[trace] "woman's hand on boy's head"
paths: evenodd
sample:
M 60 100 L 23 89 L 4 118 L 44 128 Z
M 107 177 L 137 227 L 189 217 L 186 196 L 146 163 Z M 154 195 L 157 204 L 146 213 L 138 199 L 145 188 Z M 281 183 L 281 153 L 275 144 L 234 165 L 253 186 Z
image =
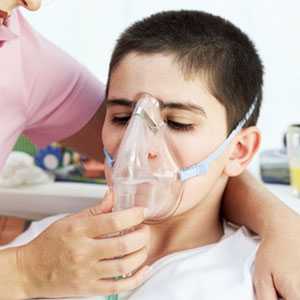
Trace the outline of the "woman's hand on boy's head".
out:
M 256 257 L 254 279 L 255 287 L 257 295 L 257 300 L 277 300 L 276 290 L 279 296 L 286 300 L 300 300 L 300 220 L 300 216 L 296 215 L 295 216 L 281 222 L 281 226 L 276 228 L 272 227 L 264 237 L 258 250 Z

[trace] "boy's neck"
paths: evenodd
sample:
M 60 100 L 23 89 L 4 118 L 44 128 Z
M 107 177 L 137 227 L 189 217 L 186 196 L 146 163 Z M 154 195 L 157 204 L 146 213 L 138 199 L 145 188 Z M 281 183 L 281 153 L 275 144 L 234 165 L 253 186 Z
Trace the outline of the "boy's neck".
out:
M 146 264 L 151 264 L 160 258 L 172 253 L 180 251 L 199 247 L 217 242 L 223 235 L 223 230 L 222 221 L 220 217 L 220 210 L 221 200 L 224 188 L 215 189 L 215 190 L 195 207 L 188 211 L 180 215 L 172 217 L 162 223 L 150 225 L 151 239 L 148 258 Z

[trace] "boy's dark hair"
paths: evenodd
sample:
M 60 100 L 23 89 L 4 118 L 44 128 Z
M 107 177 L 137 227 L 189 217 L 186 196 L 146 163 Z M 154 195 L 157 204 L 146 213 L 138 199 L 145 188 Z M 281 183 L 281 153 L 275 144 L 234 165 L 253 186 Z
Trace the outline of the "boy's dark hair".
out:
M 132 25 L 120 36 L 112 55 L 109 70 L 109 80 L 112 73 L 126 55 L 133 52 L 144 54 L 171 53 L 187 78 L 197 75 L 205 76 L 211 92 L 225 107 L 227 114 L 227 125 L 230 132 L 245 115 L 256 97 L 258 102 L 253 114 L 244 127 L 248 127 L 255 124 L 258 118 L 262 96 L 263 74 L 263 65 L 253 44 L 246 34 L 229 22 L 220 17 L 200 11 L 168 11 L 155 14 Z M 107 86 L 109 88 L 109 81 Z

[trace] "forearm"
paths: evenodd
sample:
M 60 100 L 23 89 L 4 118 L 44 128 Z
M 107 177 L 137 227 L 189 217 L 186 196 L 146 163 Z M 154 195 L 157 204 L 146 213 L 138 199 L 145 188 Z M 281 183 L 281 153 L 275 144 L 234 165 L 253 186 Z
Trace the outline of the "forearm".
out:
M 230 179 L 225 192 L 223 202 L 223 211 L 225 218 L 232 222 L 240 225 L 244 225 L 261 236 L 262 237 L 268 232 L 288 227 L 286 223 L 300 222 L 300 217 L 275 196 L 248 172 L 246 170 L 242 175 Z
M 26 295 L 24 287 L 25 287 L 25 282 L 21 272 L 20 272 L 17 252 L 17 248 L 9 248 L 11 249 L 0 250 L 0 299 L 6 300 L 21 299 L 27 299 Z

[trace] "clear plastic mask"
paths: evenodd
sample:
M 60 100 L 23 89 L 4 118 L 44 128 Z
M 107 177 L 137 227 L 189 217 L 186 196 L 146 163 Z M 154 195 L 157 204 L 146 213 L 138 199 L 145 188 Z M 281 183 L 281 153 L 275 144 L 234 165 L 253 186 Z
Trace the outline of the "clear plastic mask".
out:
M 180 197 L 180 193 L 182 185 L 178 177 L 179 169 L 175 160 L 170 152 L 170 148 L 167 142 L 166 129 L 166 125 L 161 117 L 160 106 L 159 102 L 154 98 L 145 94 L 137 103 L 119 148 L 118 153 L 112 171 L 112 181 L 115 200 L 115 210 L 120 210 L 130 208 L 136 206 L 141 206 L 147 208 L 147 214 L 149 219 L 160 219 L 165 218 L 176 210 Z

